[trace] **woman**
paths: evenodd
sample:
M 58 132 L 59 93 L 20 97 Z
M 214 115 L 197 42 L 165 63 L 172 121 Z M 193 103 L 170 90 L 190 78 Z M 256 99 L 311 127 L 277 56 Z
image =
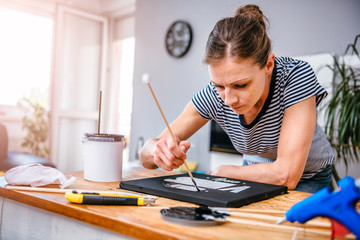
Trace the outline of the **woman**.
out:
M 325 90 L 320 86 L 311 67 L 305 62 L 286 57 L 275 57 L 271 50 L 271 42 L 267 35 L 265 17 L 257 5 L 246 5 L 238 9 L 235 16 L 220 20 L 209 35 L 204 62 L 208 65 L 211 81 L 203 90 L 196 94 L 178 118 L 171 124 L 171 128 L 178 140 L 178 145 L 173 143 L 172 139 L 166 129 L 158 137 L 147 141 L 141 151 L 140 156 L 144 167 L 153 169 L 159 167 L 169 171 L 178 168 L 186 158 L 186 153 L 190 146 L 187 139 L 211 119 L 216 120 L 228 135 L 237 151 L 244 154 L 244 166 L 221 166 L 210 173 L 214 175 L 287 186 L 290 189 L 309 192 L 314 192 L 328 185 L 331 180 L 331 168 L 334 157 L 333 152 L 324 132 L 316 123 L 316 107 L 327 94 Z

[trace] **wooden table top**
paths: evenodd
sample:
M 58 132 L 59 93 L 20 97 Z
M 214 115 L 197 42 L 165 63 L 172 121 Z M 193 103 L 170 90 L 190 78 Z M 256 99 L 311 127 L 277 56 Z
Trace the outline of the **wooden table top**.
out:
M 228 209 L 235 214 L 243 214 L 243 217 L 235 216 L 231 217 L 232 221 L 216 226 L 204 226 L 198 227 L 181 225 L 168 222 L 161 218 L 160 211 L 163 208 L 178 206 L 198 206 L 193 204 L 160 197 L 156 201 L 152 206 L 106 206 L 73 204 L 64 198 L 64 194 L 21 191 L 7 189 L 0 185 L 0 196 L 14 200 L 25 204 L 59 214 L 139 239 L 291 239 L 295 229 L 298 228 L 298 238 L 317 239 L 330 239 L 331 230 L 327 219 L 318 218 L 314 220 L 321 225 L 286 223 L 277 226 L 274 218 L 280 218 L 294 204 L 311 195 L 303 192 L 291 191 L 287 194 L 238 208 Z M 76 183 L 68 188 L 96 191 L 112 190 L 126 192 L 131 192 L 122 189 L 118 190 L 119 182 L 106 183 L 92 182 L 84 180 L 82 172 L 66 174 L 77 177 Z M 157 170 L 148 170 L 140 167 L 123 169 L 124 180 L 138 179 L 142 178 L 168 175 L 176 173 Z M 353 234 L 349 234 L 346 239 L 355 239 Z M 59 188 L 54 185 L 49 187 Z

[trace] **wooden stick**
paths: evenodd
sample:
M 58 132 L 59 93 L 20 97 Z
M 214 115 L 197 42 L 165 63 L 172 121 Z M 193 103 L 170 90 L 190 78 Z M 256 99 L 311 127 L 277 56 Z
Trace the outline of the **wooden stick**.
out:
M 89 190 L 79 189 L 70 189 L 52 188 L 36 187 L 16 186 L 8 185 L 4 187 L 7 189 L 9 189 L 19 191 L 41 192 L 46 193 L 57 193 L 62 194 L 73 191 L 82 192 L 94 192 L 106 194 L 108 193 L 115 194 L 113 193 L 124 194 L 130 194 L 127 192 L 122 192 L 114 190 L 108 191 Z
M 6 189 L 14 190 L 19 191 L 39 192 L 46 193 L 55 193 L 62 194 L 73 191 L 76 191 L 80 193 L 90 192 L 94 192 L 102 194 L 110 194 L 129 195 L 137 195 L 145 197 L 157 198 L 156 196 L 140 194 L 136 193 L 124 192 L 114 190 L 106 191 L 93 190 L 83 189 L 70 189 L 52 188 L 34 187 L 18 186 L 6 185 L 5 188 Z
M 240 212 L 245 211 L 243 212 L 256 213 L 261 213 L 278 214 L 284 214 L 287 212 L 285 211 L 280 210 L 262 209 L 243 209 L 243 210 L 240 208 L 227 208 L 219 207 L 221 208 L 214 207 L 209 208 L 216 211 L 224 212 L 228 211 L 227 212 L 231 213 L 236 212 L 232 209 L 240 210 Z M 150 207 L 154 209 L 155 208 L 161 209 L 166 208 L 170 208 L 168 207 L 162 206 L 164 207 L 159 206 L 157 207 Z M 145 206 L 141 208 L 146 208 L 146 206 Z
M 267 223 L 256 221 L 240 219 L 228 217 L 227 216 L 226 220 L 233 223 L 239 223 L 244 224 L 257 226 L 268 227 L 276 229 L 280 229 L 294 231 L 297 227 L 302 228 L 303 225 L 299 226 L 295 226 L 281 225 Z M 329 231 L 319 230 L 306 228 L 306 232 L 323 235 L 327 235 L 327 236 L 331 234 L 331 231 Z
M 158 108 L 165 123 L 168 130 L 171 135 L 172 138 L 175 144 L 177 144 L 176 138 L 175 137 L 171 129 L 165 116 L 159 103 L 151 86 L 149 81 L 147 81 L 147 84 L 156 103 Z
M 267 220 L 276 222 L 282 218 L 283 217 L 279 217 L 262 214 L 250 213 L 245 213 L 235 212 L 237 213 L 230 212 L 230 216 L 233 217 L 251 218 L 263 220 Z M 316 227 L 329 228 L 331 227 L 331 223 L 330 222 L 315 220 L 310 220 L 305 223 L 305 224 L 310 227 Z
M 232 216 L 246 217 L 247 216 L 243 214 L 249 213 L 253 213 L 252 215 L 248 215 L 248 216 L 252 216 L 254 218 L 260 218 L 261 220 L 261 217 L 255 217 L 255 215 L 264 216 L 263 220 L 264 219 L 272 220 L 276 221 L 280 220 L 281 217 L 271 216 L 267 215 L 263 215 L 266 213 L 271 214 L 281 214 L 285 215 L 286 211 L 270 209 L 253 209 L 233 208 L 224 208 L 224 210 L 222 210 L 219 207 L 219 211 L 226 211 L 228 210 Z M 332 227 L 330 222 L 325 220 L 314 219 L 306 222 L 305 224 L 309 226 L 328 228 Z M 216 208 L 213 209 L 216 210 Z
M 269 215 L 254 213 L 242 213 L 238 212 L 234 213 L 233 212 L 229 212 L 230 216 L 234 217 L 251 218 L 274 221 L 275 223 L 283 217 L 278 217 Z
M 330 231 L 323 229 L 324 230 L 318 229 L 311 229 L 309 228 L 319 227 L 323 227 L 328 228 L 331 226 L 328 224 L 323 223 L 317 224 L 309 224 L 312 220 L 308 222 L 305 224 L 295 226 L 293 225 L 278 225 L 274 223 L 266 223 L 261 221 L 238 218 L 236 218 L 241 216 L 237 216 L 233 215 L 235 216 L 229 215 L 231 216 L 227 216 L 225 220 L 231 223 L 237 223 L 249 225 L 265 227 L 269 227 L 274 229 L 285 230 L 293 231 L 297 229 L 298 227 L 301 228 L 305 228 L 306 232 L 323 235 L 330 235 Z M 253 214 L 247 213 L 249 214 L 243 215 L 249 218 L 273 220 L 278 220 L 278 218 L 277 217 L 271 218 L 274 216 L 269 216 L 262 214 Z M 169 207 L 166 207 L 155 206 L 149 207 L 143 206 L 142 209 L 165 209 Z
M 101 113 L 101 105 L 102 95 L 102 91 L 100 91 L 99 100 L 99 107 L 98 122 L 98 133 L 100 136 L 100 127 Z
M 273 221 L 275 225 L 275 223 L 283 217 L 281 217 L 273 216 L 259 213 L 233 212 L 225 210 L 221 211 L 218 212 L 222 213 L 221 212 L 229 213 L 230 216 L 227 216 L 226 219 L 230 218 L 231 219 L 239 219 L 236 217 L 243 218 L 249 218 L 263 220 Z M 316 220 L 311 220 L 307 222 L 306 221 L 305 226 L 312 227 L 329 228 L 331 227 L 331 223 L 326 221 Z M 141 208 L 161 209 L 163 209 L 167 207 L 155 207 L 157 206 L 147 207 L 145 206 Z M 236 223 L 236 220 L 232 221 Z
M 157 99 L 153 90 L 151 86 L 149 81 L 147 79 L 146 82 L 156 103 L 159 110 L 165 123 L 168 130 L 172 138 L 174 143 L 177 144 L 177 141 L 172 131 L 164 114 Z M 184 161 L 184 165 L 189 175 L 197 190 L 200 191 L 197 185 L 189 168 L 185 160 Z
M 52 188 L 48 188 L 32 187 L 14 186 L 10 185 L 6 185 L 5 188 L 6 189 L 14 190 L 19 191 L 27 191 L 38 192 L 55 193 L 63 194 L 64 193 L 75 190 L 76 189 L 70 189 Z M 87 191 L 89 191 L 88 189 Z
M 223 212 L 227 210 L 231 212 L 242 212 L 259 213 L 277 214 L 284 214 L 287 212 L 283 210 L 269 209 L 253 209 L 235 208 L 224 208 Z M 217 210 L 216 208 L 212 208 L 213 210 Z M 222 211 L 222 209 L 218 209 L 221 211 Z

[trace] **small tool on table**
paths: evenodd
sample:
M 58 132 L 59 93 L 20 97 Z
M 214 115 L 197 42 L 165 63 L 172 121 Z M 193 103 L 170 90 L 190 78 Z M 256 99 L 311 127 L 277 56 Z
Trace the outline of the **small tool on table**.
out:
M 142 79 L 143 83 L 146 83 L 148 86 L 155 101 L 159 110 L 166 125 L 169 132 L 170 133 L 174 143 L 177 144 L 176 138 L 175 137 L 168 123 L 158 101 L 152 88 L 149 81 L 149 74 L 143 74 Z M 188 166 L 185 160 L 184 161 L 184 165 L 189 175 L 197 190 L 198 191 L 200 191 Z
M 332 238 L 338 233 L 347 234 L 341 229 L 339 230 L 342 226 L 353 233 L 360 240 L 360 215 L 356 209 L 356 205 L 360 198 L 360 178 L 356 182 L 352 177 L 348 176 L 338 182 L 339 189 L 335 191 L 332 191 L 327 187 L 319 191 L 313 195 L 294 205 L 291 209 L 287 211 L 284 218 L 277 222 L 277 225 L 285 221 L 304 223 L 318 216 L 331 218 L 332 226 Z
M 145 205 L 150 204 L 155 202 L 155 198 L 149 198 L 145 196 L 129 195 L 111 194 L 92 192 L 81 192 L 73 191 L 65 193 L 65 198 L 71 202 L 80 204 L 99 205 Z

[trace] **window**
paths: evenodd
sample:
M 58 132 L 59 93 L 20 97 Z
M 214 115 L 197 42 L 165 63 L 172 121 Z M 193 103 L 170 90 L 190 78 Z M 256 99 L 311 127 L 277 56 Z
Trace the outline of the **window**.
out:
M 112 132 L 124 135 L 126 139 L 127 146 L 129 146 L 130 141 L 137 141 L 130 138 L 132 109 L 133 87 L 134 57 L 135 59 L 135 17 L 131 15 L 124 18 L 114 19 L 114 34 L 112 50 L 112 58 L 113 56 L 112 65 L 112 84 L 114 91 L 112 95 L 113 106 L 111 109 L 111 116 L 109 113 L 109 120 Z M 134 160 L 134 156 L 130 156 L 129 147 L 125 147 L 123 154 L 123 162 L 125 166 L 132 160 Z
M 115 117 L 115 131 L 124 135 L 128 144 L 130 134 L 131 126 L 132 101 L 133 89 L 133 73 L 134 65 L 135 43 L 135 37 L 129 37 L 116 41 L 114 44 L 115 49 L 115 53 L 119 59 L 119 73 L 117 81 L 118 81 L 118 96 L 117 109 L 117 113 Z M 127 164 L 129 160 L 129 149 L 128 147 L 124 149 L 123 158 L 124 164 Z
M 132 99 L 133 91 L 132 86 L 134 63 L 134 59 L 135 37 L 130 37 L 119 41 L 121 42 L 120 46 L 121 50 L 120 49 L 121 54 L 120 59 L 121 64 L 120 67 L 120 82 L 119 93 L 118 116 L 119 120 L 118 125 L 118 131 L 123 133 L 127 136 L 131 135 L 130 134 L 131 117 L 132 105 Z
M 18 11 L 6 8 L 0 7 L 0 30 L 1 34 L 0 43 L 0 105 L 16 106 L 19 100 L 25 97 L 42 103 L 48 105 L 49 87 L 50 82 L 53 26 L 53 19 Z

